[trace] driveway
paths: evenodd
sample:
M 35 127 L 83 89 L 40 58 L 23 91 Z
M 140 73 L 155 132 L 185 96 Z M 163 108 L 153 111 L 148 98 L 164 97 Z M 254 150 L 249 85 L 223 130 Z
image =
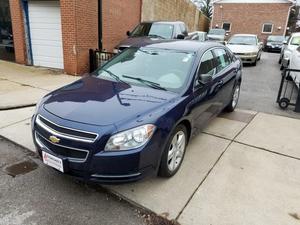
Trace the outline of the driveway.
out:
M 281 73 L 278 62 L 279 54 L 275 53 L 269 53 L 263 52 L 261 59 L 257 64 L 257 66 L 244 66 L 243 71 L 243 79 L 240 99 L 238 107 L 244 109 L 253 110 L 253 111 L 269 113 L 273 114 L 286 116 L 300 119 L 300 113 L 295 113 L 292 107 L 286 110 L 280 109 L 276 101 L 278 90 L 280 85 L 281 77 Z

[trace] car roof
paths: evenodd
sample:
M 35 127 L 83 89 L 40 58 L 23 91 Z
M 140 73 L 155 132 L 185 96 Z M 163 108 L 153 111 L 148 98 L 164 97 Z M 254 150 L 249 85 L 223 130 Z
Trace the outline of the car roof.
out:
M 257 35 L 253 34 L 235 34 L 231 36 L 250 36 L 257 37 Z
M 300 32 L 294 32 L 296 33 L 292 33 L 291 36 L 300 36 Z
M 142 47 L 155 48 L 162 49 L 175 50 L 182 51 L 195 52 L 204 51 L 209 48 L 214 47 L 223 47 L 225 46 L 221 44 L 216 42 L 211 41 L 201 42 L 190 40 L 153 40 L 153 41 L 146 43 L 138 43 L 131 46 L 134 47 Z
M 166 21 L 160 20 L 162 21 L 157 20 L 159 21 L 145 21 L 141 22 L 141 24 L 150 23 L 154 23 L 169 24 L 176 24 L 181 23 L 182 24 L 185 22 L 179 21 Z

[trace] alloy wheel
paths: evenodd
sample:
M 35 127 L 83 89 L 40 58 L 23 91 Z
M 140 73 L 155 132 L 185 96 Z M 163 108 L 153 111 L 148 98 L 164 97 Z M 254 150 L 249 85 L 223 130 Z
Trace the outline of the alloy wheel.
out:
M 182 131 L 178 131 L 174 136 L 171 143 L 170 144 L 168 152 L 168 158 L 167 162 L 168 166 L 168 169 L 172 172 L 176 170 L 180 164 L 183 158 L 186 144 L 186 137 L 184 132 Z
M 239 99 L 240 89 L 240 85 L 236 85 L 233 95 L 232 102 L 232 107 L 235 108 L 237 104 Z

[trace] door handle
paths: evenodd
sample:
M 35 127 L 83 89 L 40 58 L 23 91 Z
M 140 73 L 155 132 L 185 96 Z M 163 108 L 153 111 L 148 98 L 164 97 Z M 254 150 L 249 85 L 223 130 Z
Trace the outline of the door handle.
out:
M 217 82 L 218 87 L 219 86 L 222 86 L 223 84 L 223 80 L 221 80 Z

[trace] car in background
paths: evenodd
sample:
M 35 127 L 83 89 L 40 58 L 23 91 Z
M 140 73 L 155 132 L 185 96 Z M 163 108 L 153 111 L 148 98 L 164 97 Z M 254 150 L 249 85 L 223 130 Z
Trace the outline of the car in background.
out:
M 113 50 L 114 53 L 118 53 L 131 46 L 137 43 L 144 43 L 146 44 L 152 42 L 153 39 L 185 39 L 188 35 L 187 27 L 184 22 L 180 21 L 173 21 L 175 22 L 167 21 L 154 21 L 150 22 L 143 22 L 138 25 L 134 28 L 132 32 L 128 31 L 126 33 L 128 37 L 120 42 Z
M 38 103 L 32 119 L 32 131 L 34 143 L 40 156 L 45 164 L 62 172 L 86 181 L 96 181 L 106 183 L 135 181 L 151 174 L 167 177 L 175 175 L 182 163 L 188 143 L 192 137 L 199 133 L 209 122 L 225 109 L 230 112 L 234 110 L 238 102 L 242 77 L 242 64 L 224 45 L 212 42 L 200 42 L 185 40 L 159 40 L 148 44 L 138 44 L 130 47 L 114 57 L 99 69 L 75 82 L 48 94 Z
M 210 29 L 207 35 L 207 39 L 211 41 L 214 41 L 219 42 L 223 44 L 225 44 L 225 40 L 227 35 L 228 35 L 225 30 L 226 29 L 217 28 L 213 28 L 211 29 Z
M 187 35 L 189 36 L 185 38 L 188 40 L 193 40 L 203 42 L 207 40 L 207 32 L 199 31 L 194 31 L 196 32 L 192 32 Z
M 284 45 L 283 46 L 280 55 L 278 63 L 280 64 L 280 69 L 288 68 L 289 63 L 290 61 L 290 57 L 292 53 L 295 49 L 297 49 L 300 44 L 300 32 L 296 32 L 298 33 L 292 33 L 288 40 L 283 42 Z
M 300 47 L 294 49 L 291 54 L 290 57 L 290 62 L 288 66 L 289 69 L 293 69 L 300 70 Z M 300 88 L 300 72 L 290 71 L 289 74 L 293 81 L 294 81 L 298 88 Z
M 249 34 L 236 34 L 231 37 L 228 41 L 226 45 L 233 53 L 241 59 L 243 63 L 248 64 L 252 64 L 255 66 L 257 62 L 261 59 L 262 45 L 263 44 L 259 42 L 257 35 Z
M 285 36 L 281 35 L 269 35 L 264 46 L 264 50 L 268 52 L 281 52 L 282 47 L 285 40 Z

